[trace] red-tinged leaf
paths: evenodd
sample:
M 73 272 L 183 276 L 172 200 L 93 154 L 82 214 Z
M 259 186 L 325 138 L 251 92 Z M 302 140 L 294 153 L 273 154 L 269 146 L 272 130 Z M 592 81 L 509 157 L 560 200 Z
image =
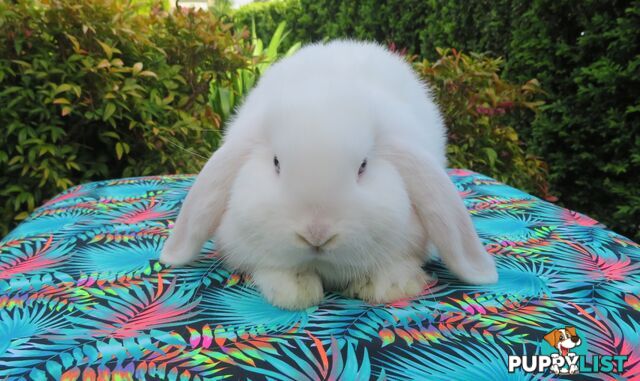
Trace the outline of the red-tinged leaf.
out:
M 414 339 L 418 341 L 422 341 L 425 339 L 423 335 L 417 329 L 413 328 L 408 328 L 407 331 Z
M 89 368 L 85 368 L 82 375 L 82 380 L 85 381 L 92 381 L 96 380 L 97 376 L 95 371 L 91 368 L 87 367 Z
M 624 298 L 625 302 L 630 306 L 637 311 L 640 311 L 640 299 L 636 296 L 632 294 L 626 294 Z
M 79 368 L 75 367 L 71 369 L 62 374 L 61 378 L 59 379 L 62 381 L 74 381 L 78 379 L 80 375 L 80 371 Z
M 247 343 L 254 346 L 262 351 L 271 353 L 275 354 L 279 352 L 268 342 L 257 339 L 255 340 L 247 341 Z
M 323 346 L 321 341 L 310 333 L 309 331 L 305 331 L 313 341 L 315 343 L 316 349 L 317 350 L 322 362 L 322 366 L 323 366 L 321 370 L 322 379 L 325 379 L 327 377 L 329 365 L 328 358 L 327 354 Z
M 339 346 L 336 339 L 333 337 L 331 337 L 331 350 L 332 356 L 331 373 L 328 379 L 332 381 L 335 380 L 339 380 L 340 376 L 344 369 L 344 364 Z
M 190 334 L 190 338 L 189 341 L 192 348 L 196 348 L 200 344 L 201 338 L 201 337 L 200 333 L 196 330 L 188 326 L 186 327 Z
M 544 198 L 546 201 L 554 203 L 558 201 L 560 199 L 556 196 L 552 195 L 545 195 Z
M 379 335 L 382 341 L 382 347 L 384 347 L 388 345 L 393 343 L 395 340 L 395 334 L 389 329 L 386 328 L 379 331 Z
M 218 325 L 215 329 L 213 335 L 214 333 L 214 339 L 217 345 L 221 347 L 223 347 L 227 339 L 226 331 L 222 325 Z
M 239 283 L 239 282 L 241 278 L 239 274 L 235 273 L 233 275 L 232 273 L 226 281 L 224 286 L 225 288 L 233 286 Z
M 209 348 L 212 342 L 213 335 L 210 326 L 207 324 L 203 327 L 202 332 L 202 347 L 207 348 Z
M 413 337 L 410 335 L 405 331 L 399 328 L 395 328 L 395 333 L 404 340 L 409 345 L 413 344 Z
M 110 381 L 111 379 L 111 372 L 109 368 L 107 367 L 99 367 L 98 370 L 97 380 L 100 381 Z
M 482 314 L 486 314 L 486 311 L 482 305 L 476 300 L 470 297 L 466 294 L 462 294 L 465 301 L 469 304 L 469 307 L 478 312 Z

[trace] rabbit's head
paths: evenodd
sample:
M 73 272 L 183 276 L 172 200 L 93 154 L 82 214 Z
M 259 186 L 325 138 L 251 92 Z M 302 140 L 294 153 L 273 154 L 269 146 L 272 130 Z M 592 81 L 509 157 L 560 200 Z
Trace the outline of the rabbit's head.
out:
M 227 208 L 217 233 L 221 251 L 231 264 L 242 267 L 263 266 L 292 267 L 315 261 L 364 270 L 393 260 L 395 254 L 407 253 L 409 244 L 420 245 L 419 238 L 411 235 L 412 206 L 403 179 L 391 161 L 383 155 L 377 132 L 379 122 L 373 102 L 368 95 L 348 89 L 330 90 L 331 83 L 313 83 L 313 92 L 301 95 L 302 90 L 261 100 L 264 112 L 259 118 L 263 133 L 253 136 L 253 148 L 247 153 L 229 193 Z M 250 107 L 255 99 L 251 99 L 239 113 Z

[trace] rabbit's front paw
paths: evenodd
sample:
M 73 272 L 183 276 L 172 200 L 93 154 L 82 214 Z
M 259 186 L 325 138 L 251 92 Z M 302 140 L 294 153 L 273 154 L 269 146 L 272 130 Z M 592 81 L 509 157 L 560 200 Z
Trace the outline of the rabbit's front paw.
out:
M 159 260 L 162 264 L 173 266 L 178 266 L 185 265 L 193 261 L 199 252 L 199 249 L 188 243 L 183 244 L 175 237 L 171 236 L 165 241 Z
M 321 279 L 316 273 L 308 271 L 297 272 L 294 270 L 285 271 L 275 270 L 259 270 L 252 274 L 253 281 L 268 301 L 278 307 L 289 310 L 301 310 L 317 304 L 322 300 L 324 293 Z
M 421 294 L 429 278 L 419 266 L 417 269 L 411 269 L 408 273 L 395 268 L 390 271 L 380 271 L 377 273 L 359 278 L 349 283 L 349 285 L 343 293 L 349 297 L 362 299 L 371 303 L 388 303 Z

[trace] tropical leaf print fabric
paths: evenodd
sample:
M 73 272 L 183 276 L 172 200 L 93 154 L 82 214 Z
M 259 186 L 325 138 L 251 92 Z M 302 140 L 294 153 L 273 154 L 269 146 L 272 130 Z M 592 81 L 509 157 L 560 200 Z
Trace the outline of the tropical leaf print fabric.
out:
M 629 239 L 613 233 L 589 217 L 555 206 L 484 176 L 463 170 L 450 170 L 450 174 L 466 204 L 485 247 L 495 258 L 499 269 L 500 283 L 479 287 L 461 283 L 436 261 L 424 267 L 434 277 L 421 296 L 387 305 L 374 305 L 328 293 L 321 305 L 297 312 L 285 311 L 272 306 L 238 274 L 226 270 L 219 261 L 214 242 L 208 242 L 198 262 L 183 268 L 169 268 L 156 261 L 194 176 L 163 176 L 105 181 L 77 186 L 49 201 L 0 242 L 0 380 L 140 379 L 197 380 L 235 379 L 305 380 L 328 379 L 357 380 L 379 379 L 400 380 L 552 379 L 551 374 L 508 373 L 507 355 L 535 355 L 545 334 L 558 326 L 574 326 L 592 354 L 629 356 L 623 374 L 582 374 L 579 379 L 616 380 L 640 378 L 640 247 Z

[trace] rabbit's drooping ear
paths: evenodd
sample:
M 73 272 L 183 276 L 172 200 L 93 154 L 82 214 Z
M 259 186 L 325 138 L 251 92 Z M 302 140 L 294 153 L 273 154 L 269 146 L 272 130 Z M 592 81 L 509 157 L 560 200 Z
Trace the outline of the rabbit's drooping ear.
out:
M 475 284 L 485 284 L 497 282 L 498 277 L 494 260 L 484 249 L 475 230 L 470 217 L 454 185 L 445 171 L 430 154 L 410 143 L 396 142 L 388 142 L 383 152 L 400 173 L 405 183 L 411 200 L 422 224 L 426 230 L 428 239 L 435 245 L 441 258 L 447 267 L 463 281 Z
M 248 149 L 247 144 L 236 144 L 225 142 L 212 156 L 198 175 L 183 204 L 173 229 L 163 248 L 160 258 L 161 263 L 173 265 L 180 265 L 189 263 L 198 255 L 205 241 L 211 237 L 220 224 L 229 197 L 229 193 L 237 173 L 245 159 Z

